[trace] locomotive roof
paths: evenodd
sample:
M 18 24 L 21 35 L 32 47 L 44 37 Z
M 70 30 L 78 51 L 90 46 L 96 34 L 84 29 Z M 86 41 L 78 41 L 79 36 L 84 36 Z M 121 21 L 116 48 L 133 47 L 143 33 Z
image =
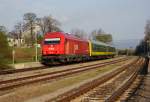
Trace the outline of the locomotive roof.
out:
M 74 40 L 87 41 L 86 39 L 82 39 L 75 36 L 73 34 L 61 32 L 53 32 L 49 33 L 46 34 L 59 34 L 65 36 L 65 38 L 74 39 Z
M 65 37 L 70 38 L 71 38 L 82 41 L 88 41 L 85 39 L 79 38 L 72 34 L 67 33 L 63 33 Z
M 67 38 L 77 40 L 88 42 L 88 40 L 79 38 L 73 35 L 73 34 L 61 32 L 53 32 L 49 33 L 46 34 L 59 34 L 65 36 L 65 38 Z M 99 41 L 93 40 L 90 41 L 95 44 L 107 46 L 113 47 L 115 47 L 109 44 L 104 43 Z
M 107 46 L 114 47 L 113 45 L 107 44 L 100 41 L 92 40 L 90 41 L 95 44 Z

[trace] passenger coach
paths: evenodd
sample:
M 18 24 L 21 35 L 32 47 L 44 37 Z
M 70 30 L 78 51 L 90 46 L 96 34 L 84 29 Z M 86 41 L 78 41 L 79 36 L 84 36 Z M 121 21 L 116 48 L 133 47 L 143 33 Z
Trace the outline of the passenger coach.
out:
M 111 58 L 115 56 L 116 52 L 115 46 L 114 48 L 112 45 L 107 44 L 97 41 L 91 40 L 93 41 L 89 41 L 90 56 L 96 58 Z

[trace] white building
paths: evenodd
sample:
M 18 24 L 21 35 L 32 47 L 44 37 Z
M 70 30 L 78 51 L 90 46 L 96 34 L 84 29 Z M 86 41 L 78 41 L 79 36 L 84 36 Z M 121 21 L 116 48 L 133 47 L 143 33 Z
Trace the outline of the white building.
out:
M 16 39 L 9 37 L 7 39 L 9 46 L 13 46 L 20 47 L 21 45 L 25 44 L 24 39 Z

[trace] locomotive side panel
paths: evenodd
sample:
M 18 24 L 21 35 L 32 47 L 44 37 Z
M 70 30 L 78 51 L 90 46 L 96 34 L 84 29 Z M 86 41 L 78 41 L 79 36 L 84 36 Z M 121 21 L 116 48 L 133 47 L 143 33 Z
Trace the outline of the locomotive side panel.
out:
M 88 55 L 89 53 L 89 47 L 88 49 L 89 45 L 88 47 L 88 42 L 79 41 L 79 40 L 70 39 L 66 39 L 65 42 L 65 54 L 76 55 Z
M 81 47 L 83 52 L 81 52 L 87 55 L 90 56 L 89 43 L 90 42 L 83 42 L 82 46 Z

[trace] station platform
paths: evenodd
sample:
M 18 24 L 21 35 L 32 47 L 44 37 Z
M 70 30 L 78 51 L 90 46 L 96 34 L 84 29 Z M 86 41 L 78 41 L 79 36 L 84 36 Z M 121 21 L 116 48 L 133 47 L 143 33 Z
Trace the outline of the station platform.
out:
M 23 63 L 13 64 L 9 65 L 16 69 L 30 68 L 35 67 L 43 67 L 45 65 L 43 65 L 39 62 L 25 62 L 27 63 Z
M 146 75 L 141 86 L 140 85 L 140 89 L 138 90 L 136 95 L 138 96 L 137 101 L 138 102 L 150 102 L 150 73 L 149 71 L 148 75 Z
M 127 102 L 150 102 L 150 60 L 149 62 L 147 72 L 147 73 L 144 77 L 141 84 L 134 94 Z

